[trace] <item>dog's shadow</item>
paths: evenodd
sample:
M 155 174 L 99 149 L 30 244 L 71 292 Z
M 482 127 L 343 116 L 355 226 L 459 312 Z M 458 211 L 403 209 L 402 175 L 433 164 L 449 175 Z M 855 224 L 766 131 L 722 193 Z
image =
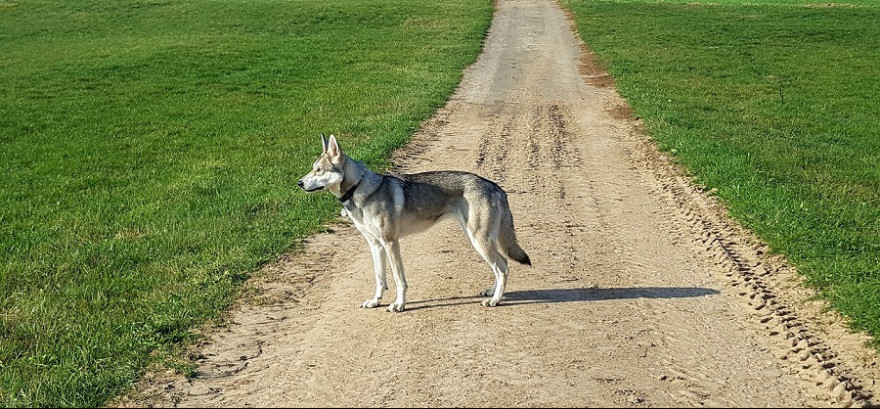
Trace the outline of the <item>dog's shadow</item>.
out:
M 513 291 L 505 293 L 502 303 L 498 306 L 512 306 L 524 304 L 547 303 L 584 302 L 610 300 L 619 300 L 643 298 L 652 299 L 696 298 L 721 294 L 717 290 L 695 287 L 633 287 L 631 288 L 582 288 L 560 289 L 542 289 L 519 291 Z M 449 306 L 479 303 L 487 297 L 475 296 L 467 297 L 454 297 L 442 299 L 418 300 L 407 303 L 408 310 L 413 310 Z

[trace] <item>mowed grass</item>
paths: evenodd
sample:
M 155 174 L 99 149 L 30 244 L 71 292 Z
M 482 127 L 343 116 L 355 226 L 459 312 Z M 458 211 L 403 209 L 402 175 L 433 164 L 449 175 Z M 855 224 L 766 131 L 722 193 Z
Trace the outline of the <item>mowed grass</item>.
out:
M 339 206 L 330 195 L 306 195 L 294 186 L 320 151 L 319 133 L 335 133 L 352 155 L 378 169 L 386 165 L 387 154 L 404 143 L 421 121 L 443 104 L 460 79 L 463 69 L 475 60 L 491 18 L 490 0 L 446 0 L 427 3 L 414 0 L 129 0 L 107 1 L 63 0 L 0 0 L 0 406 L 98 406 L 132 383 L 146 367 L 192 336 L 188 329 L 216 317 L 233 299 L 240 284 L 255 268 L 294 246 L 308 233 L 317 231 Z
M 854 326 L 880 337 L 880 51 L 880 2 L 865 0 L 831 7 L 809 1 L 716 1 L 709 5 L 685 2 L 564 0 L 564 4 L 574 12 L 581 37 L 609 68 L 619 89 L 645 123 L 647 133 L 693 172 L 699 183 L 716 190 L 733 215 L 770 244 L 773 250 L 786 255 L 837 310 L 850 317 Z

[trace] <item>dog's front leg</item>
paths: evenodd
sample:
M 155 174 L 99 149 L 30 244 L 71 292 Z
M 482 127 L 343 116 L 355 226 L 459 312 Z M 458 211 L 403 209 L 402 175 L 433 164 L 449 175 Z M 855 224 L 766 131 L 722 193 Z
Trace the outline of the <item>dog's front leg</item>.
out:
M 406 299 L 405 291 L 406 293 L 407 285 L 402 260 L 400 253 L 400 246 L 397 240 L 383 242 L 384 247 L 390 261 L 393 275 L 396 287 L 396 299 L 394 303 L 390 304 L 387 310 L 390 312 L 403 312 L 405 307 Z
M 386 251 L 382 244 L 378 241 L 374 240 L 369 240 L 373 260 L 376 285 L 375 294 L 373 299 L 367 300 L 362 304 L 362 308 L 373 308 L 379 306 L 380 302 L 385 290 L 387 290 L 386 273 L 387 258 Z

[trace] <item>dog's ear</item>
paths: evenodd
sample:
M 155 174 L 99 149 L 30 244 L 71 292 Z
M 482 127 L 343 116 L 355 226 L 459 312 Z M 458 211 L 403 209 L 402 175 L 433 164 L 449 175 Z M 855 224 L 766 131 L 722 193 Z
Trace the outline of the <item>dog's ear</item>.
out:
M 323 133 L 319 136 L 321 136 L 322 145 L 323 149 L 322 153 L 326 153 L 328 148 L 328 141 L 325 137 Z
M 328 155 L 332 158 L 338 158 L 341 156 L 342 152 L 334 135 L 331 134 L 329 141 L 325 150 Z

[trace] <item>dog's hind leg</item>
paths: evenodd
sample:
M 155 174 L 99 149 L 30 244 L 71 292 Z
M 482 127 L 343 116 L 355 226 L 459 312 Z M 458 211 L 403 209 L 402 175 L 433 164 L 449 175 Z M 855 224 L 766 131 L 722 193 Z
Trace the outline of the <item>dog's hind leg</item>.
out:
M 474 246 L 491 267 L 495 277 L 495 282 L 494 286 L 483 291 L 480 295 L 490 297 L 481 303 L 485 306 L 495 307 L 500 303 L 504 293 L 509 273 L 508 264 L 505 258 L 491 245 L 478 247 Z
M 509 271 L 507 260 L 501 254 L 497 249 L 497 237 L 498 223 L 491 223 L 493 226 L 476 226 L 470 223 L 464 228 L 471 243 L 475 249 L 491 267 L 495 277 L 495 283 L 493 287 L 485 290 L 480 293 L 481 296 L 486 296 L 491 298 L 483 301 L 482 305 L 494 307 L 499 304 L 503 296 L 505 289 Z
M 386 251 L 382 244 L 377 240 L 367 239 L 369 246 L 370 246 L 373 260 L 376 285 L 374 298 L 365 301 L 362 305 L 363 308 L 373 308 L 379 306 L 385 290 L 387 290 L 386 272 L 387 268 L 387 256 Z
M 395 281 L 397 299 L 386 309 L 390 312 L 403 312 L 405 308 L 406 298 L 406 292 L 407 286 L 400 250 L 400 246 L 398 240 L 390 240 L 382 242 L 390 262 L 393 276 Z

